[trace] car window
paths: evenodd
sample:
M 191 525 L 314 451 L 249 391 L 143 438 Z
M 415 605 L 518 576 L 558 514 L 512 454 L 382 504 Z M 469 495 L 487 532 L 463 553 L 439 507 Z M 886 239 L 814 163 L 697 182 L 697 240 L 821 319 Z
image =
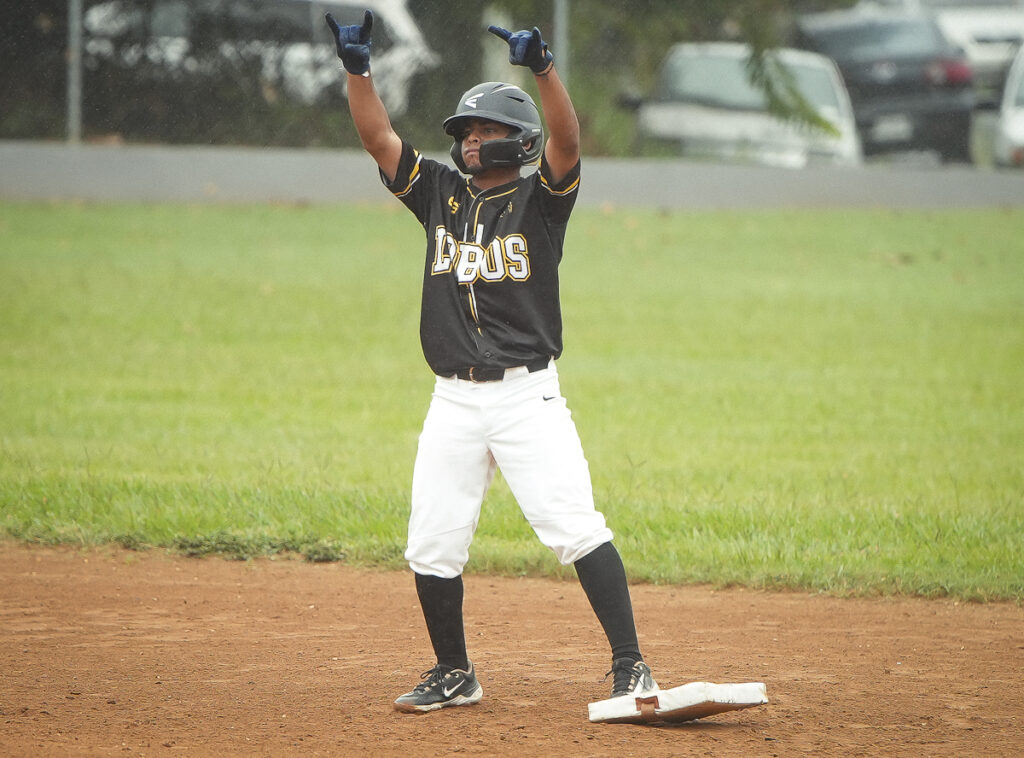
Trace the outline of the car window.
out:
M 744 59 L 730 56 L 697 56 L 677 53 L 668 60 L 663 70 L 657 94 L 659 99 L 676 100 L 732 109 L 764 111 L 767 107 L 764 92 L 750 83 Z M 839 104 L 833 81 L 827 70 L 820 67 L 799 64 L 786 66 L 794 77 L 797 88 L 809 102 L 820 107 L 838 108 Z
M 795 77 L 797 89 L 809 103 L 822 107 L 839 108 L 840 105 L 834 81 L 827 70 L 816 66 L 792 65 L 788 67 Z
M 748 83 L 741 59 L 706 56 L 675 55 L 666 63 L 661 80 L 660 93 L 663 98 L 695 102 L 732 108 L 757 110 L 763 108 L 763 96 Z
M 917 55 L 928 55 L 947 46 L 936 26 L 926 21 L 912 20 L 901 20 L 887 23 L 873 23 L 841 28 L 816 30 L 812 35 L 818 42 L 818 47 L 834 58 L 842 60 L 873 60 L 886 57 L 909 57 Z

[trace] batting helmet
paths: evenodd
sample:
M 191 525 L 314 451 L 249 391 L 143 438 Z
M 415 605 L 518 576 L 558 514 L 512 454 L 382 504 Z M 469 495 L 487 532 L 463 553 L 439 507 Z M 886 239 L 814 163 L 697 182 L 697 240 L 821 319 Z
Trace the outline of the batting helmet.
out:
M 481 145 L 479 157 L 483 169 L 498 167 L 521 166 L 535 161 L 540 157 L 543 144 L 543 133 L 539 111 L 531 96 L 517 86 L 499 82 L 485 82 L 474 87 L 463 94 L 455 113 L 443 122 L 443 129 L 455 139 L 451 149 L 451 156 L 461 172 L 470 173 L 462 157 L 462 140 L 466 121 L 473 118 L 495 121 L 513 129 L 506 138 L 487 141 Z

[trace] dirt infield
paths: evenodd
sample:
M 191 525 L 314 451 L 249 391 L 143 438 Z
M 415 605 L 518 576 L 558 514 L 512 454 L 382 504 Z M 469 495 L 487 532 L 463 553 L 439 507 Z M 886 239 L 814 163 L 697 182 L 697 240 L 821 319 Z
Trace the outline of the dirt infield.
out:
M 766 682 L 770 705 L 670 727 L 590 724 L 586 703 L 608 696 L 606 643 L 578 585 L 572 582 L 466 576 L 466 613 L 470 650 L 486 693 L 480 705 L 412 716 L 393 712 L 390 700 L 411 686 L 428 663 L 429 648 L 410 576 L 281 558 L 242 562 L 174 557 L 165 553 L 39 548 L 0 541 L 0 756 L 158 755 L 487 756 L 1009 756 L 1024 752 L 1024 609 L 1016 605 L 894 599 L 869 600 L 693 587 L 635 586 L 633 600 L 646 656 L 663 688 L 697 680 Z

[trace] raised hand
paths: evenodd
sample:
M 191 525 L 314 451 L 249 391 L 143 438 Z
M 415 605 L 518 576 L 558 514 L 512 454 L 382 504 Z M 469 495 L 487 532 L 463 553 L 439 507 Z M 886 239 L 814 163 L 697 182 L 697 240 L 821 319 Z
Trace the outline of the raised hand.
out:
M 553 55 L 548 49 L 547 43 L 543 41 L 539 28 L 535 27 L 530 31 L 526 30 L 511 32 L 501 27 L 490 25 L 487 30 L 509 44 L 509 62 L 514 65 L 527 66 L 536 74 L 541 75 L 547 73 L 553 63 Z
M 331 13 L 326 13 L 326 22 L 334 37 L 337 48 L 337 53 L 347 71 L 354 75 L 367 75 L 369 70 L 371 38 L 371 32 L 373 21 L 372 11 L 366 9 L 362 25 L 340 26 L 333 17 Z

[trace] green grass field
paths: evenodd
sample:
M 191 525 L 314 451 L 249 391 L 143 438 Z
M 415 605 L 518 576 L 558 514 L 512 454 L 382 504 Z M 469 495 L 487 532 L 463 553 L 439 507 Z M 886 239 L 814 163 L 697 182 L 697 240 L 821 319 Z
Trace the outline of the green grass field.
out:
M 633 580 L 986 599 L 1024 600 L 1024 209 L 941 212 L 835 211 L 662 213 L 579 209 L 570 228 L 562 276 L 566 352 L 558 368 L 591 465 L 596 494 Z M 398 205 L 343 208 L 0 204 L 0 536 L 31 541 L 166 547 L 191 553 L 247 556 L 286 551 L 368 565 L 402 567 L 408 492 L 417 435 L 433 383 L 419 350 L 417 331 L 422 230 Z M 569 575 L 535 539 L 500 478 L 488 497 L 468 571 Z

